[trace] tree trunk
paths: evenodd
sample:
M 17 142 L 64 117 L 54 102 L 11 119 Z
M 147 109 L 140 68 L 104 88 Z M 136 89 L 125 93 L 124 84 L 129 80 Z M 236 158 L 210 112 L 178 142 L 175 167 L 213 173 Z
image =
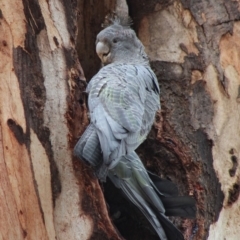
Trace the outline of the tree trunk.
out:
M 189 193 L 197 199 L 198 213 L 195 221 L 185 220 L 182 225 L 185 230 L 185 239 L 228 239 L 235 240 L 239 239 L 240 225 L 235 221 L 240 217 L 239 198 L 239 179 L 238 162 L 240 145 L 239 132 L 239 102 L 240 70 L 239 61 L 240 53 L 239 42 L 240 38 L 238 21 L 240 17 L 239 2 L 226 0 L 216 1 L 191 1 L 187 0 L 171 1 L 139 1 L 129 0 L 129 9 L 136 25 L 136 29 L 145 47 L 154 69 L 158 77 L 161 90 L 161 98 L 162 110 L 156 125 L 158 130 L 157 139 L 150 139 L 144 143 L 141 150 L 142 155 L 148 151 L 153 154 L 145 155 L 145 159 L 147 166 L 172 179 L 178 184 L 183 193 Z
M 85 75 L 88 81 L 99 70 L 100 62 L 95 53 L 95 38 L 107 13 L 114 10 L 121 15 L 127 15 L 128 9 L 125 1 L 55 0 L 12 1 L 0 0 L 0 177 L 0 239 L 49 239 L 68 240 L 87 239 L 122 239 L 121 234 L 127 239 L 155 239 L 150 231 L 136 225 L 138 218 L 130 218 L 124 221 L 118 231 L 114 227 L 108 214 L 102 190 L 91 169 L 72 156 L 72 148 L 88 123 L 86 99 L 84 92 L 86 86 Z M 240 65 L 239 28 L 240 11 L 239 1 L 223 0 L 217 1 L 163 0 L 128 0 L 129 12 L 134 22 L 133 26 L 145 46 L 153 68 L 160 82 L 162 110 L 157 115 L 155 124 L 147 140 L 139 147 L 138 152 L 147 168 L 162 176 L 169 178 L 178 185 L 181 193 L 193 195 L 197 201 L 198 210 L 196 219 L 190 220 L 171 218 L 183 232 L 187 240 L 239 239 L 240 227 L 238 220 L 240 215 L 239 198 L 240 188 L 238 162 L 240 145 L 239 132 Z M 110 187 L 104 185 L 104 195 L 108 195 Z M 130 207 L 122 200 L 126 208 Z
M 1 0 L 0 5 L 0 100 L 0 165 L 1 176 L 0 187 L 0 239 L 12 240 L 29 239 L 33 240 L 38 239 L 89 239 L 93 232 L 97 232 L 101 239 L 120 239 L 112 225 L 107 213 L 105 202 L 98 182 L 90 170 L 72 158 L 72 149 L 77 139 L 76 135 L 83 131 L 88 122 L 82 95 L 84 88 L 85 79 L 75 50 L 77 34 L 77 13 L 84 9 L 78 9 L 77 1 L 27 1 L 29 0 L 15 1 Z M 116 6 L 112 4 L 112 10 Z

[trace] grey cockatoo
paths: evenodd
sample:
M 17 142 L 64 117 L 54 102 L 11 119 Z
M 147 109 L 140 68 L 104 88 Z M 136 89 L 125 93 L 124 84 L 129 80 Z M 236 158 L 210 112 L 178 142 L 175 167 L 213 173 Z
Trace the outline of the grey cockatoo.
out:
M 96 51 L 104 66 L 91 80 L 87 87 L 89 112 L 91 120 L 90 124 L 76 145 L 74 151 L 75 155 L 93 166 L 99 179 L 103 181 L 108 177 L 116 187 L 120 189 L 129 200 L 141 211 L 151 224 L 157 233 L 161 240 L 169 239 L 174 240 L 184 239 L 181 233 L 170 221 L 164 214 L 192 217 L 195 213 L 195 204 L 193 199 L 189 197 L 182 197 L 176 196 L 176 192 L 173 185 L 170 181 L 160 179 L 154 173 L 149 175 L 135 151 L 135 150 L 146 138 L 154 121 L 156 111 L 160 109 L 159 93 L 160 92 L 156 76 L 150 67 L 148 59 L 143 46 L 133 30 L 127 25 L 122 25 L 120 21 L 114 20 L 112 24 L 104 29 L 97 35 L 96 46 Z

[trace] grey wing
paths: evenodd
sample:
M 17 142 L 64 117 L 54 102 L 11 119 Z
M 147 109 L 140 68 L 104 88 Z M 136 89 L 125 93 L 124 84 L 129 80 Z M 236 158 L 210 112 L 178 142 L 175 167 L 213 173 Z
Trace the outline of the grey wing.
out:
M 155 113 L 159 107 L 159 90 L 155 85 L 154 81 L 156 81 L 154 74 L 152 74 L 148 68 L 143 66 L 123 65 L 108 65 L 102 69 L 96 77 L 91 82 L 89 89 L 89 104 L 91 121 L 96 127 L 100 142 L 103 154 L 104 162 L 110 169 L 117 164 L 119 157 L 135 150 L 142 142 L 146 137 L 150 129 L 154 119 Z
M 140 87 L 142 79 L 137 75 L 135 70 L 132 66 L 127 65 L 123 66 L 117 66 L 118 70 L 117 72 L 115 68 L 111 75 L 110 73 L 108 76 L 111 80 L 103 86 L 99 95 L 99 99 L 105 110 L 109 115 L 113 119 L 121 125 L 125 129 L 129 132 L 136 132 L 140 130 L 142 123 L 142 119 L 144 112 L 144 103 L 146 96 L 146 91 Z
M 118 122 L 122 127 L 128 131 L 128 137 L 137 133 L 139 139 L 134 139 L 138 145 L 144 140 L 150 129 L 153 123 L 156 111 L 160 108 L 159 93 L 159 89 L 156 77 L 150 68 L 146 66 L 141 66 L 125 65 L 120 68 L 122 74 L 116 73 L 115 77 L 119 78 L 115 81 L 110 81 L 101 90 L 100 99 L 104 108 L 111 118 Z M 135 150 L 136 147 L 130 151 Z

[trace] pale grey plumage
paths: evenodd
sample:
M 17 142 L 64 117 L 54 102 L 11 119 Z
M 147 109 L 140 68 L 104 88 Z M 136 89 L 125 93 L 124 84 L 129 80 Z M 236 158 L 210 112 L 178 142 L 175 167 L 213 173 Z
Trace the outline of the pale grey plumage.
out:
M 183 239 L 182 235 L 172 224 L 165 215 L 165 209 L 161 199 L 164 195 L 159 187 L 153 183 L 148 174 L 141 161 L 135 152 L 135 150 L 146 138 L 154 121 L 155 113 L 160 107 L 159 95 L 160 91 L 158 86 L 157 79 L 150 67 L 146 53 L 142 44 L 136 36 L 135 32 L 129 26 L 123 26 L 118 22 L 106 28 L 98 34 L 96 44 L 96 49 L 99 56 L 105 66 L 92 78 L 87 88 L 89 96 L 88 100 L 91 122 L 74 149 L 75 154 L 93 166 L 99 179 L 105 181 L 107 175 L 118 189 L 119 187 L 130 201 L 135 204 L 148 220 L 156 231 L 162 240 L 169 239 L 173 240 Z M 187 211 L 193 207 L 194 203 L 192 201 L 189 208 L 184 205 Z M 169 206 L 169 210 L 175 211 Z M 182 215 L 187 214 L 183 211 Z M 189 214 L 192 215 L 191 209 Z
M 103 155 L 103 164 L 99 172 L 99 178 L 104 179 L 108 169 L 110 169 L 114 167 L 122 156 L 135 150 L 145 139 L 153 123 L 156 110 L 159 109 L 159 91 L 154 73 L 152 71 L 149 66 L 143 66 L 138 64 L 130 65 L 132 64 L 114 63 L 108 65 L 101 69 L 97 75 L 93 77 L 87 88 L 87 92 L 89 93 L 89 106 L 91 119 L 91 123 L 95 125 L 100 142 Z

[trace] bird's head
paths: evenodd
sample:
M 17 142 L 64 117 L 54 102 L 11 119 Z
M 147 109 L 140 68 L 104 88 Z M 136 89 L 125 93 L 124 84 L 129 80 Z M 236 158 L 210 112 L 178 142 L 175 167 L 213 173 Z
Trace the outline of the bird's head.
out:
M 148 62 L 147 56 L 144 51 L 144 47 L 140 41 L 137 37 L 135 33 L 130 27 L 129 25 L 125 25 L 121 23 L 121 21 L 115 18 L 111 25 L 107 27 L 103 30 L 97 35 L 96 44 L 96 51 L 104 66 L 105 65 L 115 62 L 131 63 L 132 62 Z

